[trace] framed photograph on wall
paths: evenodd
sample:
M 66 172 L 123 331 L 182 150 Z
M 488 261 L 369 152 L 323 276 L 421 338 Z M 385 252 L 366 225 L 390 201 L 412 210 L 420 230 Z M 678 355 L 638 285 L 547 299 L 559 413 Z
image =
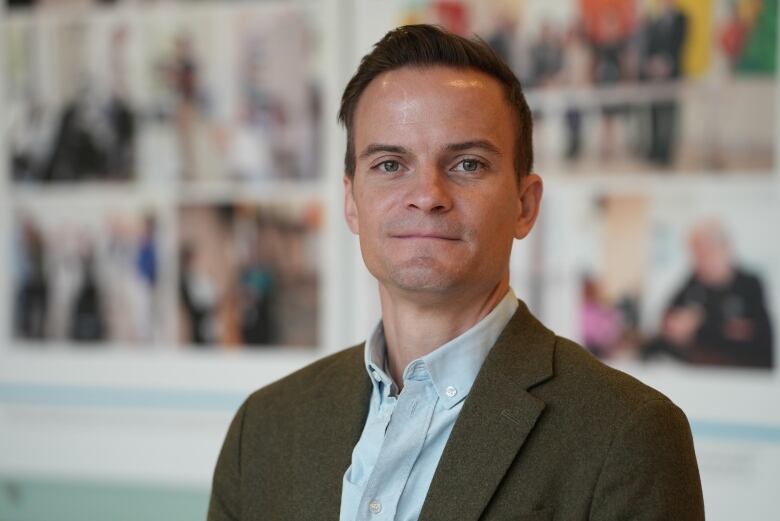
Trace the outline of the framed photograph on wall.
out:
M 207 347 L 242 348 L 277 346 L 315 347 L 319 344 L 320 316 L 321 243 L 323 209 L 319 201 L 277 201 L 265 203 L 188 204 L 180 207 L 178 213 L 178 291 L 179 339 L 182 344 L 198 348 Z
M 11 319 L 13 340 L 19 344 L 91 346 L 126 345 L 149 347 L 164 340 L 165 316 L 162 299 L 162 276 L 158 219 L 154 206 L 142 203 L 81 201 L 67 202 L 38 199 L 17 204 L 13 208 L 12 236 L 6 245 L 12 260 L 10 277 L 12 292 Z
M 686 188 L 671 192 L 667 190 L 612 190 L 601 188 L 573 191 L 551 198 L 541 219 L 548 244 L 567 244 L 567 257 L 563 262 L 553 248 L 542 249 L 542 292 L 541 310 L 547 316 L 567 317 L 571 333 L 582 345 L 606 362 L 652 364 L 661 362 L 690 367 L 773 369 L 776 365 L 776 344 L 780 275 L 780 249 L 756 223 L 780 222 L 774 194 L 756 186 Z
M 172 180 L 189 185 L 223 183 L 244 185 L 282 181 L 314 180 L 321 176 L 320 125 L 321 86 L 317 77 L 317 32 L 312 13 L 300 4 L 264 3 L 243 4 L 165 5 L 152 9 L 141 18 L 143 44 L 138 48 L 141 67 L 139 86 L 146 118 L 145 136 L 141 151 L 144 169 L 154 172 L 154 180 Z
M 141 117 L 132 85 L 134 76 L 132 54 L 139 35 L 128 17 L 119 12 L 101 12 L 85 17 L 78 10 L 48 11 L 10 13 L 3 21 L 2 47 L 4 55 L 3 88 L 6 106 L 4 131 L 7 144 L 7 174 L 15 185 L 110 183 L 133 181 L 139 178 L 137 155 Z

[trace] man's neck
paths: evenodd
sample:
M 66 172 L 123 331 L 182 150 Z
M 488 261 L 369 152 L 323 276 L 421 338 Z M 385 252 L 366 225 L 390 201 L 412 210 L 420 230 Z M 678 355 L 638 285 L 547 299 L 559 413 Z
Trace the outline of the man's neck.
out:
M 427 354 L 467 331 L 491 312 L 507 293 L 509 287 L 508 274 L 498 284 L 482 295 L 465 295 L 458 298 L 449 296 L 438 301 L 429 301 L 424 304 L 387 289 L 380 284 L 380 295 L 383 326 L 387 349 L 388 365 L 391 376 L 400 390 L 403 386 L 403 371 L 410 362 Z

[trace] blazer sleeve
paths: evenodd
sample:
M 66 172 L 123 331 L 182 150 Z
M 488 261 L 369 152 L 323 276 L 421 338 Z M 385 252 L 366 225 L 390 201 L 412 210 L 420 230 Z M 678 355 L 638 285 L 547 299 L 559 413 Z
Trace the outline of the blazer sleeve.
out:
M 242 434 L 247 406 L 246 401 L 238 410 L 231 423 L 222 446 L 215 469 L 213 479 L 207 519 L 209 521 L 239 521 L 241 517 L 240 493 L 241 487 L 241 456 Z
M 596 521 L 616 521 L 620 520 L 657 521 L 673 519 L 677 521 L 704 521 L 704 509 L 700 478 L 689 424 L 683 412 L 667 399 L 651 399 L 633 412 L 616 431 L 596 485 L 589 519 Z

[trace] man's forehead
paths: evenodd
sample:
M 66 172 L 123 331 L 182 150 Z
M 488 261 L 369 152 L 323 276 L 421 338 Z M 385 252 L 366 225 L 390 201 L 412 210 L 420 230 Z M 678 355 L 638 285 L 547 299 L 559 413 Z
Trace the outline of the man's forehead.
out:
M 402 133 L 407 129 L 418 133 L 423 129 L 432 132 L 437 128 L 445 128 L 449 134 L 463 134 L 461 139 L 472 139 L 495 136 L 505 124 L 512 126 L 512 113 L 500 83 L 492 77 L 478 70 L 436 66 L 432 67 L 406 67 L 381 74 L 370 83 L 359 100 L 355 115 L 355 137 L 360 141 L 398 131 Z
M 448 92 L 470 94 L 501 94 L 502 90 L 501 85 L 498 80 L 487 74 L 472 68 L 459 68 L 442 65 L 432 66 L 406 66 L 381 73 L 369 83 L 361 98 L 370 97 L 389 98 L 430 91 L 435 92 Z

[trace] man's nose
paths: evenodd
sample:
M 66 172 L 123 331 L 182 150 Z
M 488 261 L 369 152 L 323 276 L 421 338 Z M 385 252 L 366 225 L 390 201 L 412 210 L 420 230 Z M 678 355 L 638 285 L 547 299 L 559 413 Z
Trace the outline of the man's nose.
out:
M 407 195 L 407 208 L 416 209 L 426 212 L 434 212 L 438 213 L 448 211 L 452 206 L 452 199 L 447 174 L 441 171 L 438 165 L 432 165 L 418 170 L 414 176 L 414 180 Z

